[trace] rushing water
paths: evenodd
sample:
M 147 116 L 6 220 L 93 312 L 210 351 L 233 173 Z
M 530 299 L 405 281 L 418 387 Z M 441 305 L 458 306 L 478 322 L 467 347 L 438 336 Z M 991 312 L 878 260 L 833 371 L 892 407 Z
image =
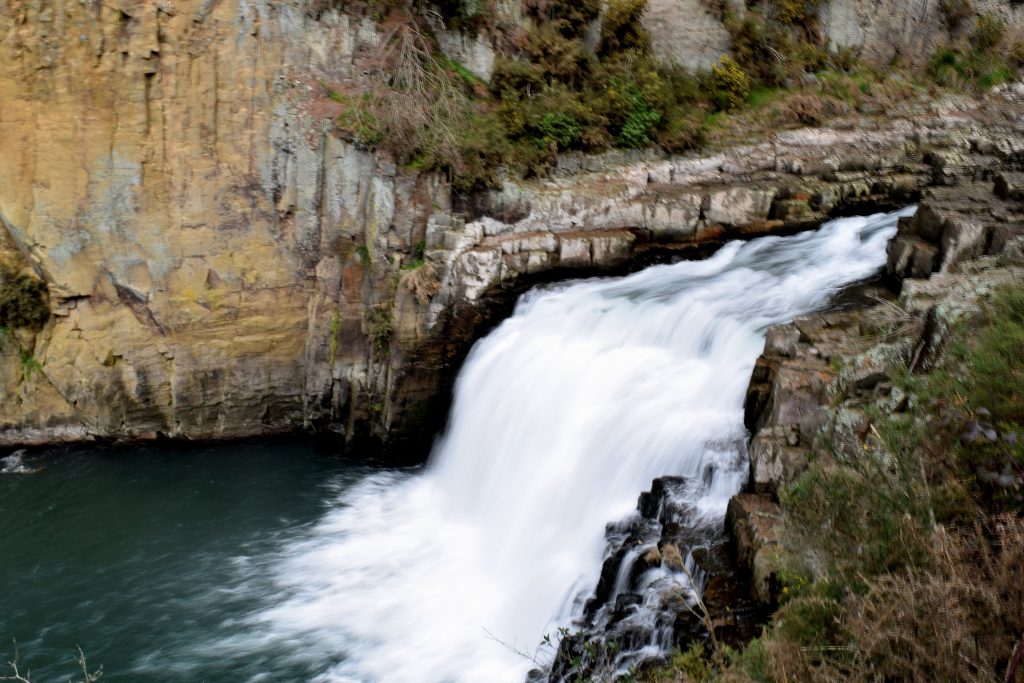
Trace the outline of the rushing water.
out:
M 694 490 L 693 506 L 710 519 L 720 518 L 746 473 L 742 455 L 720 445 L 743 438 L 742 403 L 766 327 L 820 307 L 836 289 L 877 270 L 899 214 L 836 220 L 815 233 L 729 244 L 708 260 L 655 267 L 625 278 L 592 280 L 532 291 L 521 300 L 513 316 L 474 347 L 459 378 L 450 424 L 425 471 L 373 471 L 324 459 L 298 446 L 220 447 L 219 454 L 145 453 L 43 463 L 41 472 L 0 474 L 0 636 L 16 636 L 23 651 L 42 659 L 79 641 L 112 681 L 389 681 L 417 683 L 520 682 L 533 662 L 513 650 L 544 656 L 541 639 L 570 621 L 600 571 L 606 523 L 629 515 L 654 477 L 671 474 L 697 478 L 712 464 L 717 476 Z M 297 451 L 277 458 L 273 449 Z

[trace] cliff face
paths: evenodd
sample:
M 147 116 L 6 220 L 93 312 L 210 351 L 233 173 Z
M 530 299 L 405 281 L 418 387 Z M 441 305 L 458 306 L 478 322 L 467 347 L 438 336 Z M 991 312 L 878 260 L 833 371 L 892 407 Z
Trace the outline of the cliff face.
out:
M 372 384 L 364 311 L 377 302 L 375 261 L 413 250 L 431 206 L 445 211 L 447 198 L 434 177 L 402 176 L 326 133 L 331 112 L 318 81 L 351 77 L 360 50 L 379 39 L 374 27 L 334 14 L 312 21 L 297 3 L 197 2 L 13 2 L 0 7 L 0 187 L 0 206 L 50 283 L 55 317 L 39 336 L 20 340 L 43 367 L 42 375 L 25 381 L 13 344 L 6 344 L 0 364 L 0 422 L 6 442 L 98 433 L 133 434 L 231 435 L 294 426 L 320 411 L 310 405 L 327 394 L 344 403 L 345 385 Z M 340 372 L 325 368 L 326 337 L 333 321 Z M 361 260 L 356 254 L 356 242 L 369 248 Z
M 897 61 L 903 64 L 923 65 L 939 44 L 950 39 L 956 28 L 951 26 L 938 0 L 819 0 L 816 4 L 818 8 L 818 27 L 822 38 L 830 49 L 848 49 L 867 63 L 885 68 Z M 748 3 L 743 0 L 649 0 L 644 24 L 651 34 L 653 51 L 661 58 L 692 68 L 707 68 L 730 50 L 731 40 L 723 21 L 723 7 L 727 7 L 736 16 L 742 16 Z M 1024 7 L 1010 0 L 973 0 L 971 6 L 976 13 L 993 13 L 1017 31 L 1024 25 Z
M 42 331 L 0 338 L 0 446 L 104 435 L 214 437 L 264 433 L 315 424 L 347 435 L 415 432 L 415 424 L 444 410 L 437 404 L 461 354 L 495 310 L 526 284 L 557 270 L 625 268 L 662 254 L 743 235 L 795 229 L 839 210 L 912 199 L 934 176 L 923 155 L 929 148 L 1008 144 L 998 125 L 982 128 L 960 104 L 870 130 L 803 130 L 781 134 L 771 141 L 707 158 L 643 161 L 566 158 L 555 180 L 518 184 L 459 204 L 470 216 L 457 214 L 444 176 L 402 169 L 362 151 L 333 134 L 332 122 L 341 110 L 325 90 L 358 78 L 382 33 L 372 22 L 328 11 L 314 20 L 301 2 L 222 0 L 98 3 L 22 0 L 0 6 L 0 209 L 10 226 L 0 231 L 0 260 L 36 267 L 49 282 L 53 315 Z M 459 43 L 480 52 L 479 40 Z
M 922 64 L 930 57 L 938 45 L 947 40 L 958 30 L 969 29 L 973 24 L 973 20 L 963 21 L 963 27 L 952 27 L 943 9 L 943 3 L 935 0 L 826 0 L 821 3 L 819 16 L 824 37 L 833 49 L 850 48 L 865 61 L 879 67 L 885 67 L 897 62 L 908 64 Z M 1013 30 L 1018 30 L 1024 23 L 1024 7 L 1012 0 L 974 0 L 970 5 L 974 12 L 991 14 L 1000 18 Z

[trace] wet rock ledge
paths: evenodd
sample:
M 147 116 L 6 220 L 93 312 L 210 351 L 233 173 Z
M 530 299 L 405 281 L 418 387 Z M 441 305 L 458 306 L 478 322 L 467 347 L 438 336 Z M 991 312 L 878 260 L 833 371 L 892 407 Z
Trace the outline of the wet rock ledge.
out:
M 709 622 L 719 640 L 733 645 L 750 640 L 768 612 L 749 593 L 746 575 L 739 571 L 735 552 L 722 526 L 704 521 L 683 501 L 694 499 L 694 490 L 710 482 L 715 473 L 710 468 L 698 482 L 678 477 L 665 477 L 654 480 L 651 489 L 638 497 L 637 515 L 607 527 L 608 548 L 597 587 L 583 607 L 580 625 L 561 639 L 550 669 L 532 671 L 528 681 L 555 683 L 612 679 L 628 670 L 661 660 L 661 653 L 683 643 L 709 639 Z M 704 615 L 679 581 L 682 576 L 700 593 L 708 614 Z

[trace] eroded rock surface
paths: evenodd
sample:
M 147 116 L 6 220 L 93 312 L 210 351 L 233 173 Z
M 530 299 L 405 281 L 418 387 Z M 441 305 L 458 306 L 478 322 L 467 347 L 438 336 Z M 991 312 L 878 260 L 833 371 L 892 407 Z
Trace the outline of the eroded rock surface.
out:
M 693 499 L 693 489 L 702 484 L 677 477 L 666 477 L 653 480 L 651 490 L 640 494 L 636 515 L 607 527 L 608 546 L 598 585 L 586 603 L 579 626 L 560 640 L 550 671 L 535 670 L 529 680 L 554 683 L 612 679 L 614 672 L 650 663 L 659 656 L 651 651 L 653 645 L 665 652 L 710 640 L 709 622 L 719 642 L 742 643 L 754 636 L 759 618 L 763 616 L 749 594 L 746 575 L 736 571 L 736 560 L 725 532 L 702 520 L 697 512 L 683 501 Z M 706 620 L 688 589 L 691 580 L 700 593 L 710 621 Z
M 827 0 L 821 4 L 819 14 L 825 36 L 832 49 L 852 49 L 864 60 L 878 66 L 887 66 L 897 59 L 913 64 L 922 64 L 929 58 L 937 47 L 962 31 L 972 28 L 972 21 L 964 21 L 962 26 L 951 26 L 940 2 L 925 0 Z M 1018 26 L 1024 19 L 1024 14 L 1018 3 L 1002 0 L 976 0 L 970 4 L 974 12 L 995 14 L 1012 26 Z

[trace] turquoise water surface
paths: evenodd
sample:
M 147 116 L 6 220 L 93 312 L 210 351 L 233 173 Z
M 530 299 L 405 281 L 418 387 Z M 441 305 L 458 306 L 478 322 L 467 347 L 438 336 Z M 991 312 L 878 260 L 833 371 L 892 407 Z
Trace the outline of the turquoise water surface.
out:
M 269 570 L 284 545 L 315 523 L 345 489 L 380 468 L 336 457 L 330 448 L 302 440 L 194 446 L 181 444 L 137 447 L 60 450 L 24 459 L 31 472 L 0 473 L 0 657 L 9 662 L 17 642 L 22 668 L 32 668 L 34 682 L 65 681 L 75 672 L 76 644 L 84 650 L 91 668 L 104 667 L 103 682 L 309 680 L 330 663 L 331 654 L 313 652 L 274 640 L 261 641 L 260 625 L 250 618 L 281 597 Z

